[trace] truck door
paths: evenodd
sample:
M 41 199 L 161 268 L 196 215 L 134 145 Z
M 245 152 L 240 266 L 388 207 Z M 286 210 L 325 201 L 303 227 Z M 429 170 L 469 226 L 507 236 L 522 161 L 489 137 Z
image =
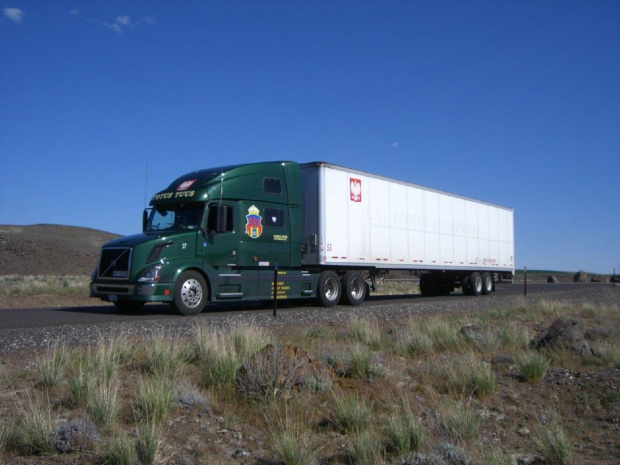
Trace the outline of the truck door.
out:
M 256 299 L 257 295 L 258 279 L 256 271 L 244 267 L 240 260 L 239 247 L 240 243 L 239 237 L 245 225 L 238 218 L 239 213 L 237 205 L 212 203 L 209 206 L 205 231 L 206 232 L 202 246 L 202 257 L 206 264 L 214 268 L 212 299 L 217 300 L 233 300 Z

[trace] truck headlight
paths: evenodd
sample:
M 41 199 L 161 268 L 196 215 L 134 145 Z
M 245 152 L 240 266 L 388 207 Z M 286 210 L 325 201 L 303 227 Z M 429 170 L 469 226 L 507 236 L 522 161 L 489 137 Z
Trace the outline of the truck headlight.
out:
M 91 274 L 90 279 L 91 282 L 94 282 L 98 276 L 98 267 L 94 269 Z
M 149 268 L 139 276 L 138 281 L 140 282 L 155 283 L 159 281 L 161 277 L 161 273 L 162 267 L 161 265 L 156 265 Z

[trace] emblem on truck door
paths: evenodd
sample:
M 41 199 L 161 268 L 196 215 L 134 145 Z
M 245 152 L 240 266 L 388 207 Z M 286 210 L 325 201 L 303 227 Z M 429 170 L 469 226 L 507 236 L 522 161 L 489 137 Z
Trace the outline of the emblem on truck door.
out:
M 350 200 L 354 202 L 361 202 L 362 200 L 362 184 L 360 179 L 352 178 L 350 178 Z
M 255 239 L 259 237 L 262 233 L 263 226 L 261 225 L 262 218 L 259 214 L 260 212 L 258 208 L 253 204 L 248 210 L 249 215 L 246 215 L 247 222 L 246 225 L 246 232 L 251 238 Z

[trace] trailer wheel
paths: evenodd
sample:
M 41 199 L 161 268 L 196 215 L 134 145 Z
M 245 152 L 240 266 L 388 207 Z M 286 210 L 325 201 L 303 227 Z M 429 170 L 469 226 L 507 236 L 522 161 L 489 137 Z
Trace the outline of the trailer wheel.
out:
M 145 306 L 145 302 L 133 301 L 118 301 L 114 302 L 114 306 L 120 311 L 124 313 L 132 313 L 136 312 L 140 310 Z
M 208 295 L 208 289 L 204 277 L 198 272 L 190 270 L 182 273 L 176 283 L 173 305 L 174 309 L 179 313 L 187 316 L 196 315 L 202 312 L 206 304 Z
M 486 272 L 482 274 L 482 281 L 483 283 L 482 292 L 484 295 L 488 295 L 492 293 L 494 288 L 493 274 Z
M 464 289 L 463 289 L 466 294 L 472 296 L 478 296 L 482 293 L 483 289 L 483 282 L 481 274 L 478 272 L 472 272 L 467 278 L 466 285 Z
M 336 273 L 332 271 L 324 271 L 319 276 L 317 292 L 317 296 L 319 304 L 329 308 L 335 306 L 339 301 L 341 293 L 341 283 Z
M 346 304 L 354 306 L 360 305 L 365 299 L 367 284 L 361 273 L 354 271 L 349 271 L 341 278 L 341 286 L 343 291 L 342 298 Z
M 431 274 L 423 274 L 420 278 L 419 286 L 421 295 L 425 297 L 431 297 L 437 295 L 434 280 Z

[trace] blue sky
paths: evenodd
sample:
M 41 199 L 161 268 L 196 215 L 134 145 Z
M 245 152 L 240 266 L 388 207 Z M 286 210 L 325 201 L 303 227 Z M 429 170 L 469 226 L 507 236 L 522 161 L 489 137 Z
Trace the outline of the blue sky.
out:
M 184 172 L 226 164 L 263 160 L 328 161 L 514 208 L 517 268 L 609 272 L 620 267 L 620 4 L 616 1 L 225 1 L 46 1 L 0 0 L 0 224 L 54 223 L 90 227 L 127 235 L 139 231 L 144 200 Z

